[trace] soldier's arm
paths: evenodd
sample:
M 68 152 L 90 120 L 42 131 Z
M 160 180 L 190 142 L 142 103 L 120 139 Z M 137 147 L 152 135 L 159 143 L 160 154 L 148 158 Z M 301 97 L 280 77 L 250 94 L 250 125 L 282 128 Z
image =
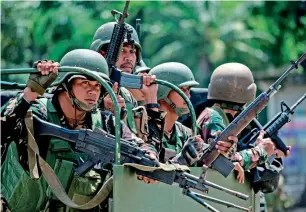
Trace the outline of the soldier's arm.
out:
M 239 162 L 239 163 L 243 168 L 244 170 L 248 170 L 257 166 L 257 165 L 265 163 L 268 157 L 267 153 L 264 148 L 257 146 L 256 147 L 248 149 L 243 150 L 239 152 L 236 152 L 234 156 L 233 155 L 233 160 Z
M 28 110 L 31 109 L 35 115 L 44 120 L 46 120 L 46 114 L 42 113 L 47 110 L 41 106 L 39 105 L 37 101 L 29 102 L 24 98 L 23 93 L 19 93 L 15 98 L 9 100 L 1 109 L 1 120 L 2 132 L 2 136 L 5 140 L 4 141 L 12 135 L 17 136 L 21 135 L 22 128 L 24 117 L 25 117 Z
M 31 107 L 31 103 L 27 101 L 23 98 L 23 93 L 19 93 L 15 98 L 9 100 L 1 109 L 1 125 L 2 131 L 1 135 L 2 139 L 2 142 L 6 142 L 13 134 L 15 135 L 19 135 L 21 134 L 22 126 L 22 121 L 30 107 Z
M 157 159 L 157 152 L 153 145 L 152 145 L 149 143 L 145 142 L 141 139 L 139 138 L 128 128 L 126 124 L 122 122 L 122 133 L 121 137 L 124 139 L 132 141 L 138 144 L 138 146 L 145 150 L 149 153 L 154 155 Z
M 199 132 L 204 142 L 209 143 L 210 138 L 211 139 L 214 139 L 219 131 L 223 131 L 224 130 L 226 126 L 224 125 L 222 117 L 215 111 L 211 109 L 206 109 L 206 114 L 203 119 L 199 126 Z

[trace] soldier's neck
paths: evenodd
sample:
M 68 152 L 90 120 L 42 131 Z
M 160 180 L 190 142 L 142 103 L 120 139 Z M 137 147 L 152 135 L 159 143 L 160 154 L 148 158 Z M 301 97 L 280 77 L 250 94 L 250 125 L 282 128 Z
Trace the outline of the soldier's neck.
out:
M 77 109 L 73 106 L 70 98 L 67 92 L 62 92 L 58 95 L 58 99 L 59 103 L 64 115 L 67 119 L 82 120 L 83 120 L 85 116 L 84 111 L 81 111 Z
M 233 110 L 224 108 L 222 108 L 224 112 L 232 115 L 232 117 L 235 117 L 238 112 L 238 111 Z M 214 106 L 222 107 L 221 106 L 221 105 L 217 103 L 215 103 Z
M 178 119 L 179 118 L 177 114 L 166 102 L 162 101 L 158 103 L 160 103 L 160 110 L 168 112 L 167 113 L 165 117 L 165 120 L 164 131 L 171 134 L 172 131 L 175 123 Z

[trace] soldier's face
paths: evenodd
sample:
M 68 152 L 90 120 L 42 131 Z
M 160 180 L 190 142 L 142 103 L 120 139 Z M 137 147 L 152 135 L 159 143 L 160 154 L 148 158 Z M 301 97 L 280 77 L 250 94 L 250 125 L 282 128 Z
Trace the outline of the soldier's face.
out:
M 124 44 L 122 49 L 118 60 L 116 65 L 117 65 L 118 68 L 127 73 L 132 73 L 134 69 L 136 63 L 137 57 L 136 50 L 137 52 L 136 48 L 133 48 L 133 46 L 129 44 Z
M 181 108 L 186 108 L 188 107 L 186 103 L 183 99 L 178 93 L 173 90 L 169 92 L 168 98 L 174 103 L 175 103 L 176 107 Z M 189 99 L 190 99 L 190 87 L 186 86 L 180 88 Z
M 91 106 L 93 106 L 98 103 L 97 102 L 100 96 L 101 90 L 101 84 L 97 81 L 92 81 L 85 79 L 80 78 L 76 78 L 72 83 L 72 91 L 76 98 L 80 101 Z

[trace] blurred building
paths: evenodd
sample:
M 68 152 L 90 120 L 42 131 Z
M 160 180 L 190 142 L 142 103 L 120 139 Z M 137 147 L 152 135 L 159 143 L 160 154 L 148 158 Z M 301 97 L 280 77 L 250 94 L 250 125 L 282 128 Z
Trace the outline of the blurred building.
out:
M 290 157 L 284 159 L 284 164 L 285 168 L 282 173 L 284 177 L 284 192 L 287 198 L 291 200 L 287 202 L 294 202 L 294 205 L 287 211 L 301 211 L 306 212 L 306 100 L 300 104 L 291 118 L 291 121 L 282 128 L 279 133 L 281 137 L 287 145 L 291 145 L 292 148 Z M 306 93 L 306 74 L 298 74 L 294 70 L 282 84 L 282 88 L 280 90 L 270 101 L 266 112 L 268 120 L 281 111 L 280 101 L 284 101 L 290 107 L 303 95 Z M 256 80 L 258 85 L 261 90 L 266 90 L 280 74 L 266 73 L 263 74 L 257 73 Z M 287 69 L 285 68 L 278 73 L 284 72 Z M 288 208 L 290 205 L 287 205 Z

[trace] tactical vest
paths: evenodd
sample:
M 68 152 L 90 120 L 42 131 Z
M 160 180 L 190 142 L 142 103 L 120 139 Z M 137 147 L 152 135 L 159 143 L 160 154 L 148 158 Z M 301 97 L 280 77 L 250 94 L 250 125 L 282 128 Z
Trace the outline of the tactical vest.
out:
M 75 211 L 75 209 L 67 208 L 60 202 L 57 199 L 46 182 L 43 176 L 38 179 L 32 179 L 30 176 L 29 171 L 23 169 L 23 168 L 19 162 L 19 156 L 15 142 L 11 142 L 5 160 L 1 169 L 2 181 L 1 179 L 2 193 L 7 201 L 10 209 L 13 212 L 32 212 L 44 210 L 44 209 L 49 202 L 51 207 L 50 211 Z M 86 159 L 87 155 L 73 151 L 68 142 L 57 138 L 51 138 L 48 149 L 46 160 L 53 169 L 72 200 L 78 204 L 82 204 L 88 202 L 93 196 L 104 180 L 101 175 L 92 170 L 81 177 L 77 176 L 74 171 L 74 166 L 80 158 Z M 40 99 L 39 102 L 46 106 L 48 115 L 48 121 L 55 124 L 60 125 L 60 121 L 57 115 L 57 112 L 51 101 L 46 99 Z M 92 129 L 96 127 L 102 127 L 101 112 L 92 113 Z
M 137 130 L 138 132 L 135 122 L 133 108 L 137 107 L 137 103 L 133 96 L 132 95 L 126 88 L 122 87 L 120 89 L 120 93 L 124 99 L 126 104 L 127 114 L 127 125 L 132 132 L 137 135 Z

